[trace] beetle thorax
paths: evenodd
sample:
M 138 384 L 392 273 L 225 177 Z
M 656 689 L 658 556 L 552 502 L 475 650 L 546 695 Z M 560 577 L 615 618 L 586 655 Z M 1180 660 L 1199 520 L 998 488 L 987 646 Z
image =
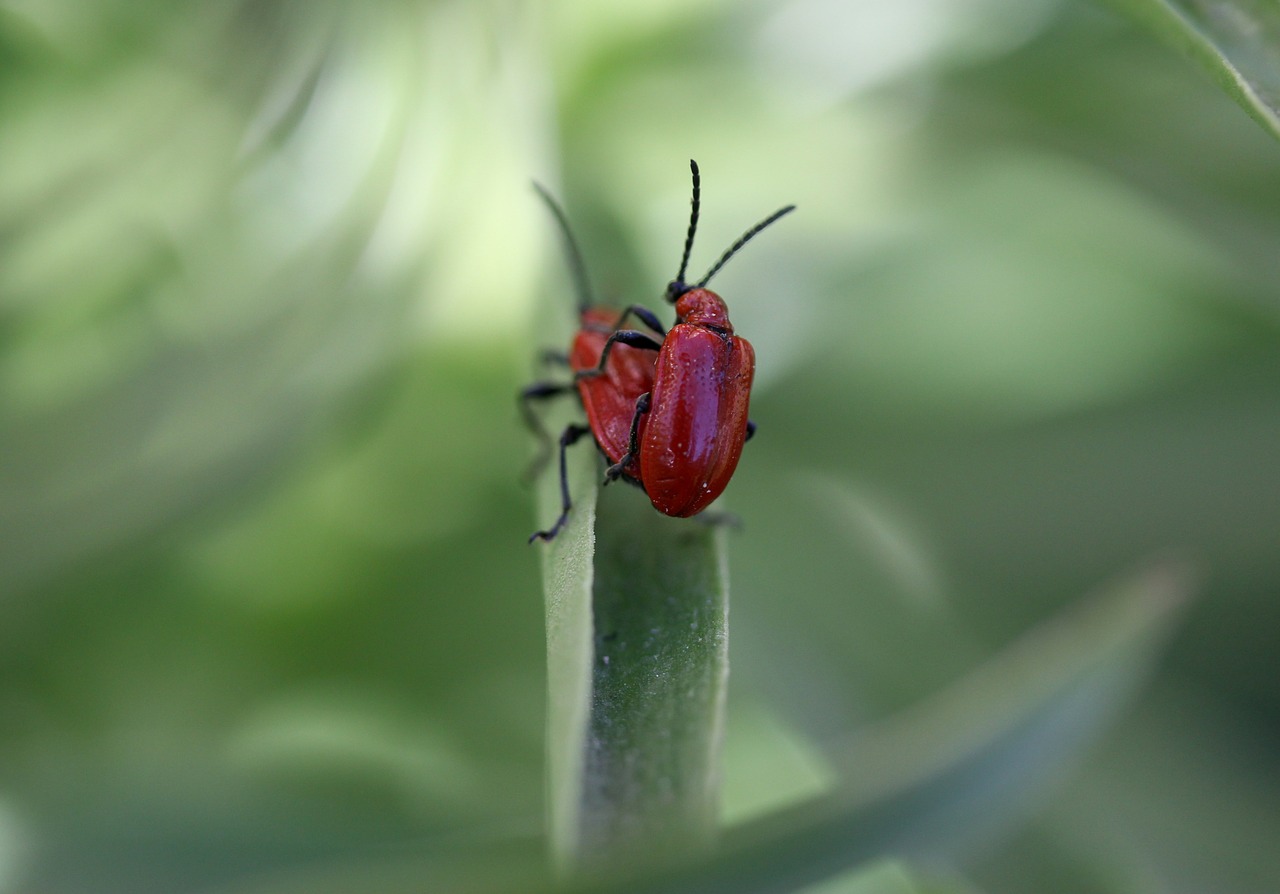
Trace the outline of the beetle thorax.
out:
M 725 302 L 715 293 L 705 288 L 694 288 L 681 295 L 675 305 L 676 315 L 680 321 L 714 328 L 731 334 L 733 329 Z

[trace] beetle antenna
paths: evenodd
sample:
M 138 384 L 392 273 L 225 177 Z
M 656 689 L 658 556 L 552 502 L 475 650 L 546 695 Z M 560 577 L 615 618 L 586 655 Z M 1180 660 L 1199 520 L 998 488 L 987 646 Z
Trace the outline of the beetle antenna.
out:
M 577 298 L 579 312 L 584 311 L 594 303 L 582 254 L 569 225 L 565 212 L 547 190 L 534 180 L 532 185 L 552 213 L 556 220 L 564 242 Z
M 728 260 L 764 229 L 795 209 L 796 205 L 789 205 L 780 209 L 758 223 L 742 235 L 720 258 L 697 284 L 695 288 L 702 288 L 726 264 Z
M 697 162 L 691 159 L 690 164 L 692 179 L 691 215 L 683 251 L 679 272 L 668 288 L 669 300 L 676 300 L 670 296 L 679 294 L 686 290 L 684 283 L 695 235 L 700 209 L 700 174 Z

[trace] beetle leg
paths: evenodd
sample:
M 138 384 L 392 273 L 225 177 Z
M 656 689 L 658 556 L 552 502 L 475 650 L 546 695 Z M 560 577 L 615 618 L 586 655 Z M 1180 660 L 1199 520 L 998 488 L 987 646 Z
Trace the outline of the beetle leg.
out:
M 746 430 L 745 440 L 748 441 L 754 436 L 757 427 L 754 421 L 748 420 Z
M 639 423 L 642 416 L 650 411 L 651 393 L 647 392 L 638 397 L 630 429 L 628 450 L 617 463 L 609 467 L 606 473 L 606 477 L 603 483 L 606 485 L 622 476 L 627 465 L 639 454 L 638 435 Z
M 641 305 L 629 305 L 623 312 L 615 326 L 615 330 L 620 330 L 629 315 L 633 315 L 638 318 L 655 333 L 665 337 L 666 330 L 653 312 Z
M 547 461 L 551 448 L 551 437 L 539 417 L 532 411 L 532 402 L 557 396 L 571 392 L 575 386 L 571 383 L 539 382 L 522 389 L 518 396 L 520 411 L 524 424 L 539 441 L 539 450 L 522 477 L 527 480 L 532 478 Z
M 602 324 L 592 324 L 590 328 L 602 332 L 614 332 L 622 329 L 629 317 L 634 316 L 642 322 L 651 330 L 661 338 L 665 338 L 667 333 L 666 329 L 656 315 L 643 305 L 628 305 L 620 314 L 615 324 L 611 327 L 607 327 Z
M 661 349 L 661 343 L 655 340 L 650 336 L 636 330 L 617 330 L 610 335 L 604 345 L 597 367 L 592 369 L 579 371 L 575 375 L 575 379 L 594 377 L 604 374 L 606 365 L 610 352 L 615 344 L 620 343 L 639 349 L 657 351 Z
M 538 539 L 549 541 L 555 538 L 565 524 L 572 505 L 567 480 L 566 453 L 567 448 L 575 443 L 583 436 L 590 433 L 590 428 L 571 424 L 565 428 L 560 437 L 559 460 L 560 485 L 562 504 L 562 512 L 552 527 L 543 531 L 537 531 L 529 537 L 530 544 Z

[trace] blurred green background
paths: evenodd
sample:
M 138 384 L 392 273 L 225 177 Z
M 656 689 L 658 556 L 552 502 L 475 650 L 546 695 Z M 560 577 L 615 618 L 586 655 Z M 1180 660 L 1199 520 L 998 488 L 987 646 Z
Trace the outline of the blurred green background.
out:
M 959 678 L 1103 581 L 1171 555 L 1195 568 L 1200 588 L 1153 680 L 1095 743 L 1005 804 L 898 853 L 965 892 L 1280 891 L 1280 686 L 1275 645 L 1280 623 L 1280 251 L 1280 146 L 1195 67 L 1101 7 L 1067 0 L 914 0 L 596 3 L 10 0 L 0 3 L 0 892 L 381 891 L 369 878 L 419 879 L 427 890 L 519 889 L 520 872 L 537 876 L 543 823 L 543 618 L 531 494 L 518 483 L 531 448 L 512 401 L 543 349 L 572 326 L 571 292 L 552 223 L 528 186 L 536 177 L 564 201 L 603 299 L 656 305 L 677 261 L 688 209 L 687 159 L 703 166 L 703 223 L 692 267 L 702 269 L 750 223 L 787 201 L 801 208 L 732 262 L 715 283 L 759 355 L 753 416 L 760 426 L 726 498 L 746 526 L 731 539 L 733 677 L 725 788 L 727 818 L 753 817 L 837 785 L 827 751 Z

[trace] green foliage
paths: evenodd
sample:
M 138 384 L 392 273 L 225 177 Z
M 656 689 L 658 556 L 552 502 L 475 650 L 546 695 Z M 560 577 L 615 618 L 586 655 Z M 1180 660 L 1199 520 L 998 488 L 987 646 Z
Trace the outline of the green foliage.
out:
M 1022 0 L 613 4 L 24 1 L 0 9 L 0 892 L 583 891 L 1072 892 L 1277 889 L 1277 671 L 1276 443 L 1280 443 L 1276 15 L 1267 3 Z M 703 222 L 692 267 L 701 268 L 763 211 L 794 201 L 800 210 L 734 260 L 716 282 L 760 360 L 751 413 L 760 426 L 725 497 L 744 527 L 722 532 L 659 517 L 632 487 L 595 492 L 600 463 L 587 444 L 570 454 L 576 510 L 555 545 L 524 545 L 558 511 L 553 474 L 519 488 L 529 445 L 512 404 L 540 349 L 566 345 L 573 304 L 553 229 L 527 184 L 545 182 L 569 209 L 600 301 L 656 305 L 684 240 L 689 157 L 703 166 Z M 732 579 L 732 675 L 726 692 L 723 616 Z M 547 416 L 553 431 L 575 416 L 567 399 Z
M 1274 135 L 1280 136 L 1280 9 L 1264 0 L 1231 0 L 1227 2 L 1187 2 L 1183 0 L 1108 0 L 1118 9 L 1130 15 L 1172 45 L 1178 47 L 1200 63 L 1222 88 Z

